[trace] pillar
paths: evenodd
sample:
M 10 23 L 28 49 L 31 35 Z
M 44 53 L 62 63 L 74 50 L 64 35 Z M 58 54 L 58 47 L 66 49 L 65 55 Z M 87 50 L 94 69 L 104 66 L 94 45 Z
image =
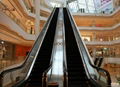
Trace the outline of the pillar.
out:
M 93 33 L 93 36 L 92 41 L 96 41 L 96 33 Z
M 65 0 L 64 3 L 64 7 L 68 6 L 67 5 L 67 0 Z
M 93 58 L 96 58 L 96 48 L 93 48 Z
M 39 36 L 40 30 L 40 0 L 35 0 L 35 16 L 36 14 L 35 19 L 35 33 L 37 39 L 38 34 Z

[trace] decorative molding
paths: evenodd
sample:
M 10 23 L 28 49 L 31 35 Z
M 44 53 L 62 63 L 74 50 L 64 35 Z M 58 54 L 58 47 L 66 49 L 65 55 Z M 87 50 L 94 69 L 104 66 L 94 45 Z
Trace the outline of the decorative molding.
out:
M 0 12 L 0 23 L 2 24 L 6 24 L 11 30 L 16 32 L 16 33 L 24 38 L 24 39 L 29 40 L 35 40 L 35 35 L 32 35 L 27 33 L 18 25 L 10 18 L 7 16 L 2 12 Z
M 78 29 L 81 30 L 102 30 L 100 31 L 105 30 L 113 30 L 119 27 L 120 27 L 120 23 L 117 24 L 111 27 L 94 27 L 96 26 L 90 27 L 82 27 L 78 26 Z
M 86 45 L 109 45 L 120 44 L 120 40 L 115 40 L 111 41 L 84 41 Z
M 120 58 L 118 57 L 119 58 L 111 57 L 106 57 L 108 58 L 104 58 L 104 64 L 112 63 L 115 64 L 113 63 L 117 64 L 120 64 Z
M 49 13 L 51 13 L 51 10 L 42 6 L 40 6 L 40 9 Z
M 13 31 L 9 28 L 8 27 L 1 24 L 0 25 L 0 37 L 3 37 L 1 38 L 0 39 L 3 40 L 13 43 L 23 45 L 29 46 L 33 45 L 33 42 L 35 41 L 31 40 L 26 40 L 21 36 L 17 34 L 17 33 Z

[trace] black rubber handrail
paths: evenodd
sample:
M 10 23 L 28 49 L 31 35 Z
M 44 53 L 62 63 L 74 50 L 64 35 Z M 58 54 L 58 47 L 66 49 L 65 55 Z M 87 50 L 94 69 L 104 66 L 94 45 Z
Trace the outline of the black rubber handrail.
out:
M 100 67 L 101 67 L 102 63 L 104 58 L 102 57 L 98 57 L 96 58 L 95 58 L 94 62 L 95 66 Z
M 64 57 L 63 62 L 64 74 L 64 87 L 68 87 L 68 71 L 67 66 L 66 53 L 66 48 L 65 35 L 65 28 L 64 30 L 65 26 L 66 25 L 64 25 L 63 32 L 64 37 L 62 38 L 64 39 L 63 42 L 63 51 L 64 55 L 63 53 Z M 63 25 L 64 24 L 66 24 L 64 22 L 63 20 Z M 64 21 L 65 19 L 63 18 Z M 64 15 L 64 12 L 63 13 Z
M 87 58 L 88 58 L 89 62 L 90 65 L 92 66 L 93 68 L 95 68 L 98 72 L 104 72 L 106 75 L 107 76 L 107 85 L 110 87 L 111 86 L 111 78 L 109 72 L 107 70 L 104 70 L 104 69 L 95 66 L 91 63 L 91 60 L 90 60 L 89 56 Z M 73 18 L 70 13 L 68 9 L 68 8 L 66 9 L 68 14 L 71 21 L 70 21 L 72 25 L 73 28 L 73 30 L 76 30 L 77 31 L 77 28 L 74 21 Z M 82 39 L 80 38 L 80 36 L 78 32 L 75 33 L 79 35 L 79 39 L 81 41 L 81 44 L 83 44 L 83 47 L 86 53 L 86 55 L 88 55 L 85 49 L 85 47 L 84 44 L 83 44 Z M 91 77 L 89 73 L 89 75 L 91 79 L 96 84 L 96 86 L 98 86 L 98 83 Z M 87 71 L 89 71 L 86 66 Z M 83 59 L 84 59 L 84 58 Z M 85 61 L 85 60 L 84 60 Z
M 36 45 L 38 45 L 37 43 L 39 39 L 40 41 L 39 46 L 40 44 L 41 45 L 46 33 L 48 29 L 49 24 L 53 17 L 53 15 L 55 12 L 55 7 L 54 9 L 48 19 L 48 20 L 44 26 L 43 30 L 42 30 L 34 44 L 33 47 L 30 52 L 27 56 L 24 62 L 20 65 L 16 67 L 8 69 L 5 70 L 0 73 L 0 87 L 2 87 L 3 77 L 4 75 L 13 71 L 15 71 L 19 69 L 20 69 L 25 66 L 25 65 L 29 59 L 29 58 L 33 57 L 32 58 L 35 56 L 32 56 L 34 54 L 35 55 L 37 54 L 34 52 L 33 53 L 32 55 L 32 51 L 34 48 L 35 50 Z M 25 82 L 23 79 L 20 83 L 20 84 L 24 82 Z M 38 47 L 36 51 L 40 50 L 39 49 Z M 17 87 L 17 86 L 16 85 L 16 87 Z

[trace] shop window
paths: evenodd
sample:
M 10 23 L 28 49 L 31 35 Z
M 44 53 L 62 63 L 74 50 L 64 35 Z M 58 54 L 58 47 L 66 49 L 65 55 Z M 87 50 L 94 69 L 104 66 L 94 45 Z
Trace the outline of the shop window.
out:
M 90 41 L 90 37 L 83 37 L 81 38 L 85 41 Z
M 103 41 L 102 37 L 101 39 L 100 37 L 100 41 Z

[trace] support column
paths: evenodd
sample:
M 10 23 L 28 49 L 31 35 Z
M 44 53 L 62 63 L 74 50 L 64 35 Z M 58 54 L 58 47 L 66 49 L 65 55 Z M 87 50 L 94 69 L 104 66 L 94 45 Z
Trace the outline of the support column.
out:
M 37 39 L 39 32 L 40 34 L 40 0 L 34 0 L 35 2 L 35 16 L 36 14 L 35 19 L 35 33 Z
M 64 1 L 64 6 L 62 7 L 66 7 L 67 5 L 67 0 Z
M 96 41 L 96 33 L 93 33 L 93 36 L 92 41 Z
M 88 13 L 89 13 L 89 9 L 88 2 L 89 1 L 85 0 L 86 6 L 87 11 L 88 9 Z
M 96 58 L 96 48 L 93 48 L 93 58 Z
M 97 12 L 97 8 L 96 3 L 97 5 L 96 0 L 93 0 L 95 11 L 96 14 Z
M 67 6 L 69 9 L 68 5 L 68 1 L 70 0 L 65 0 L 65 4 L 64 2 L 66 8 Z

